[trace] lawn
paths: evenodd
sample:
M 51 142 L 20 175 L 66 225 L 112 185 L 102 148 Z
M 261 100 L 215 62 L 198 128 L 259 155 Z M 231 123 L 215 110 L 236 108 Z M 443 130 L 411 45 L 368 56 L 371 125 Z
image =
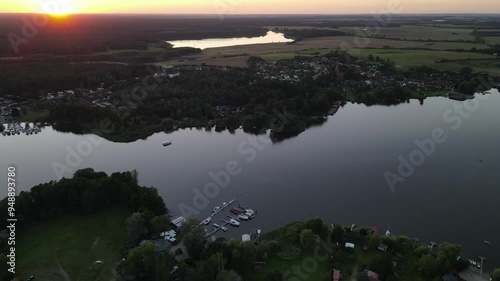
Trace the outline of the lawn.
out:
M 19 237 L 17 243 L 18 269 L 18 277 L 24 280 L 33 274 L 37 280 L 46 281 L 70 280 L 75 281 L 108 281 L 112 279 L 112 272 L 116 263 L 121 258 L 120 251 L 126 241 L 127 237 L 125 226 L 126 212 L 122 210 L 109 210 L 90 216 L 69 216 L 34 227 Z M 104 263 L 100 265 L 94 264 L 96 260 L 100 260 Z
M 387 38 L 395 38 L 403 40 L 439 40 L 437 41 L 446 40 L 452 41 L 465 40 L 475 40 L 475 36 L 472 35 L 473 29 L 440 27 L 422 26 L 409 25 L 405 25 L 398 27 L 381 27 L 379 32 L 372 35 L 383 36 Z M 362 28 L 342 28 L 346 31 L 362 36 L 366 36 L 366 31 Z M 372 32 L 376 32 L 378 30 L 372 30 Z
M 276 257 L 272 257 L 268 259 L 267 263 L 264 267 L 263 272 L 256 273 L 249 279 L 252 281 L 266 281 L 266 272 L 275 272 L 277 271 L 283 273 L 285 278 L 289 280 L 295 280 L 297 279 L 305 281 L 315 281 L 330 280 L 332 272 L 331 264 L 329 260 L 323 261 L 317 261 L 313 256 L 302 255 L 295 260 L 286 260 Z M 306 275 L 302 278 L 293 271 L 297 268 L 300 268 L 301 272 Z M 314 265 L 312 261 L 312 260 L 315 260 Z

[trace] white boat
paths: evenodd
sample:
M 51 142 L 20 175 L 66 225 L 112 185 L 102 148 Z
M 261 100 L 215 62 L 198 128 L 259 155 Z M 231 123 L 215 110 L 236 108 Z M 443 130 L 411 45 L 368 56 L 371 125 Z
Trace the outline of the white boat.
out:
M 245 214 L 249 219 L 253 219 L 254 218 L 254 214 L 255 214 L 252 210 L 248 209 L 247 209 Z
M 246 221 L 249 220 L 249 217 L 245 214 L 240 215 L 239 216 L 238 215 L 239 219 Z
M 221 208 L 222 207 L 218 206 L 214 208 L 213 211 L 214 213 L 220 210 Z
M 486 240 L 483 242 L 488 245 L 491 245 L 491 242 Z
M 221 226 L 215 223 L 212 225 L 217 228 L 221 228 L 219 227 Z
M 229 224 L 231 224 L 233 226 L 239 226 L 240 224 L 237 220 L 233 219 L 230 219 Z
M 223 226 L 220 228 L 225 232 L 229 231 L 227 230 L 229 229 Z
M 168 146 L 172 144 L 172 142 L 170 141 L 165 141 L 161 144 L 163 144 L 163 146 Z

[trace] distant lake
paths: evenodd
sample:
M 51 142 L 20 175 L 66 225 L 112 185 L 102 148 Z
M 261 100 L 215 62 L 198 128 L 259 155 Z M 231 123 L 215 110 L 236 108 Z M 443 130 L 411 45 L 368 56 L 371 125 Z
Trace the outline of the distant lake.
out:
M 293 42 L 293 40 L 285 38 L 284 34 L 270 31 L 264 36 L 256 37 L 247 38 L 249 37 L 231 38 L 217 38 L 197 40 L 182 40 L 168 41 L 168 43 L 172 44 L 174 48 L 183 47 L 189 47 L 202 49 L 224 47 L 230 46 L 245 45 L 257 44 L 276 43 L 280 43 Z
M 391 233 L 420 238 L 422 242 L 451 242 L 463 244 L 465 249 L 463 256 L 469 258 L 483 256 L 488 259 L 487 267 L 498 266 L 500 262 L 500 225 L 498 221 L 500 190 L 500 92 L 492 90 L 491 95 L 479 96 L 467 103 L 477 102 L 478 106 L 472 108 L 461 117 L 453 109 L 466 103 L 441 97 L 427 98 L 422 104 L 417 100 L 394 106 L 370 106 L 348 103 L 322 125 L 308 129 L 298 136 L 278 143 L 269 143 L 269 136 L 262 136 L 255 150 L 250 143 L 256 141 L 254 136 L 238 130 L 233 134 L 226 131 L 220 133 L 194 129 L 179 130 L 170 134 L 157 133 L 144 140 L 127 143 L 115 143 L 101 139 L 88 155 L 82 158 L 78 169 L 89 167 L 109 173 L 138 169 L 140 185 L 156 187 L 170 209 L 178 214 L 182 203 L 193 207 L 194 189 L 202 191 L 207 184 L 214 181 L 210 174 L 225 171 L 229 162 L 236 161 L 241 169 L 241 173 L 231 177 L 229 183 L 196 217 L 204 220 L 215 206 L 233 199 L 258 211 L 252 222 L 244 222 L 239 229 L 232 229 L 225 234 L 241 239 L 241 234 L 257 228 L 267 231 L 292 221 L 320 217 L 327 223 L 354 224 L 361 226 L 377 226 L 382 234 L 390 227 Z M 26 190 L 39 183 L 57 179 L 52 165 L 55 161 L 65 165 L 70 151 L 87 150 L 83 144 L 95 141 L 95 136 L 56 132 L 52 127 L 45 127 L 39 135 L 1 136 L 0 180 L 5 187 L 8 165 L 17 164 L 19 190 Z M 406 159 L 417 149 L 416 141 L 430 138 L 437 127 L 445 131 L 448 140 L 437 145 L 434 152 L 402 183 L 397 184 L 394 193 L 390 190 L 384 177 L 386 171 L 397 173 L 400 155 Z M 218 222 L 230 212 L 225 211 L 212 222 Z M 162 141 L 171 140 L 173 145 L 163 148 Z M 0 197 L 5 197 L 7 188 L 1 188 Z M 483 244 L 484 239 L 490 241 L 490 246 Z M 70 155 L 69 161 L 77 161 Z

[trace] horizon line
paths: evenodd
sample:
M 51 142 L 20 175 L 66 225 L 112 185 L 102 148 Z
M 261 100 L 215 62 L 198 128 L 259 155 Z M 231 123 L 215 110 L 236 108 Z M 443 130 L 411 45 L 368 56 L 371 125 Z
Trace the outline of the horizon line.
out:
M 371 16 L 375 13 L 328 13 L 324 14 L 320 13 L 253 13 L 247 14 L 241 13 L 232 13 L 230 14 L 226 14 L 223 16 L 274 16 L 272 15 L 281 16 L 335 16 L 358 15 L 364 15 Z M 119 12 L 93 12 L 81 13 L 75 12 L 77 13 L 67 13 L 68 16 L 75 15 L 150 15 L 181 16 L 220 16 L 216 13 L 209 14 L 203 13 L 141 13 Z M 398 13 L 392 15 L 487 15 L 500 17 L 500 14 L 496 13 L 480 12 L 430 12 L 425 13 Z M 1 12 L 0 10 L 0 15 L 3 14 L 15 15 L 32 14 L 49 14 L 51 13 L 39 12 Z

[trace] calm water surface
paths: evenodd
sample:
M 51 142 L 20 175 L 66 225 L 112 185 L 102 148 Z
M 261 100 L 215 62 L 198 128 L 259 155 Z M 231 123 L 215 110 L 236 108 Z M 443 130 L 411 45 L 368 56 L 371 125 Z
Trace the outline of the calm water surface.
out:
M 209 215 L 213 207 L 233 198 L 258 211 L 256 218 L 239 229 L 227 232 L 236 237 L 257 227 L 267 231 L 294 220 L 302 220 L 317 216 L 321 217 L 328 223 L 337 223 L 376 226 L 383 232 L 390 226 L 391 232 L 416 237 L 424 241 L 448 241 L 464 244 L 466 257 L 484 256 L 494 262 L 490 266 L 500 266 L 500 227 L 498 221 L 500 190 L 500 147 L 500 94 L 495 89 L 487 100 L 474 99 L 479 108 L 463 116 L 449 111 L 464 103 L 440 97 L 427 99 L 422 106 L 417 100 L 396 106 L 367 106 L 349 103 L 322 126 L 309 129 L 297 137 L 279 143 L 262 145 L 262 141 L 239 130 L 235 134 L 210 132 L 195 129 L 178 131 L 172 134 L 158 133 L 146 139 L 126 144 L 102 140 L 82 162 L 77 168 L 91 167 L 108 173 L 138 169 L 141 185 L 156 186 L 170 209 L 178 214 L 180 204 L 193 206 L 194 188 L 203 191 L 204 186 L 213 181 L 209 172 L 217 173 L 226 169 L 227 162 L 238 163 L 241 174 L 230 177 L 230 183 L 196 216 L 201 219 Z M 9 164 L 16 164 L 19 172 L 18 179 L 21 189 L 26 190 L 39 183 L 57 179 L 52 165 L 55 161 L 65 165 L 68 149 L 73 150 L 91 137 L 58 132 L 46 127 L 40 135 L 0 137 L 1 156 L 0 167 L 5 172 Z M 403 183 L 396 185 L 395 193 L 390 190 L 384 177 L 386 171 L 397 173 L 400 155 L 407 159 L 409 154 L 417 148 L 415 141 L 429 138 L 435 128 L 443 128 L 447 137 L 446 143 L 438 144 L 435 152 Z M 160 144 L 166 140 L 174 141 L 172 146 L 165 148 Z M 6 172 L 0 174 L 0 181 L 6 182 Z M 492 246 L 484 245 L 483 240 L 491 240 Z M 260 151 L 252 147 L 251 142 L 256 142 Z M 448 123 L 442 116 L 448 111 Z M 5 197 L 6 191 L 2 188 L 0 196 Z M 458 119 L 462 123 L 454 129 Z M 266 144 L 269 137 L 262 137 Z
M 255 37 L 247 38 L 249 37 L 233 38 L 217 38 L 197 40 L 177 40 L 167 42 L 173 44 L 173 47 L 190 47 L 202 49 L 223 47 L 243 45 L 259 44 L 274 43 L 279 43 L 292 42 L 293 40 L 285 38 L 284 35 L 285 34 L 269 31 L 265 36 Z

